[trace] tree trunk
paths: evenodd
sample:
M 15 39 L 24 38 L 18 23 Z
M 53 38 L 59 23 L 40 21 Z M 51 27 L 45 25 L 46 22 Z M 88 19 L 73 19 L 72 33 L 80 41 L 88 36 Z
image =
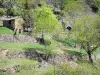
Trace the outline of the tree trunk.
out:
M 91 50 L 88 50 L 88 53 L 87 51 L 89 59 L 91 63 L 93 63 L 92 54 Z
M 44 34 L 42 30 L 42 37 L 43 43 L 42 41 L 43 45 L 44 43 L 45 49 L 47 48 L 45 39 L 44 38 Z

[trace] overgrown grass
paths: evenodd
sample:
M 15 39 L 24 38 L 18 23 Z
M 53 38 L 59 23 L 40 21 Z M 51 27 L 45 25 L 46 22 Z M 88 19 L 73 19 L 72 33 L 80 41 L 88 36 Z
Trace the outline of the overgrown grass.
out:
M 82 61 L 78 62 L 78 66 L 76 67 L 71 67 L 70 65 L 66 64 L 59 65 L 54 67 L 54 66 L 45 67 L 37 68 L 36 68 L 32 70 L 26 70 L 28 71 L 24 70 L 23 70 L 18 73 L 14 74 L 15 75 L 100 75 L 100 67 L 99 63 L 100 65 L 100 60 L 95 63 L 93 64 L 95 65 L 93 65 L 86 61 Z
M 54 68 L 53 66 L 48 66 L 50 67 L 43 67 L 37 68 L 30 70 L 23 70 L 13 75 L 49 75 L 45 73 L 51 72 L 49 73 L 53 72 Z M 52 75 L 53 75 L 53 74 L 52 73 Z
M 70 65 L 66 64 L 65 64 L 55 67 L 55 75 L 100 75 L 100 67 L 99 63 L 100 65 L 100 60 L 95 63 L 94 64 L 93 66 L 91 63 L 90 63 L 86 61 L 82 62 L 84 61 L 80 61 L 80 64 L 79 62 L 77 67 L 71 67 Z M 49 72 L 44 75 L 54 75 L 54 70 L 53 72 Z
M 11 29 L 1 26 L 0 27 L 0 34 L 13 34 L 14 33 Z
M 17 65 L 25 66 L 28 65 L 33 65 L 39 62 L 36 61 L 23 58 L 19 59 L 18 58 L 16 59 L 10 59 L 4 58 L 6 59 L 0 59 L 0 68 L 8 68 L 13 67 Z

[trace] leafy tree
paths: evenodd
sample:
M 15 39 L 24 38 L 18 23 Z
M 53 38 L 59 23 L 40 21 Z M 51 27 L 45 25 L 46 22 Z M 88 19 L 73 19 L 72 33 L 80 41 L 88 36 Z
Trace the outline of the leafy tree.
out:
M 35 14 L 36 12 L 35 17 L 35 22 L 34 31 L 37 32 L 42 33 L 42 37 L 40 38 L 44 39 L 44 33 L 49 34 L 47 33 L 51 34 L 49 33 L 55 33 L 55 31 L 60 29 L 61 26 L 60 26 L 56 17 L 53 13 L 50 8 L 46 7 L 41 7 L 43 8 L 39 8 L 35 9 Z
M 34 0 L 18 0 L 16 1 L 17 5 L 16 3 L 17 8 L 19 8 L 21 12 L 21 15 L 20 15 L 23 19 L 25 23 L 24 24 L 25 28 L 27 28 L 27 30 L 29 33 L 29 35 L 32 31 L 34 22 L 34 12 L 32 11 L 34 7 Z
M 6 9 L 2 8 L 0 8 L 0 16 L 2 16 L 6 14 Z
M 7 12 L 7 17 L 11 15 L 11 10 L 16 3 L 16 1 L 14 0 L 0 0 L 2 1 L 2 5 L 7 9 L 6 14 Z
M 89 57 L 89 59 L 93 64 L 92 55 L 93 51 L 95 51 L 100 45 L 100 34 L 98 26 L 99 27 L 100 27 L 99 22 L 100 24 L 100 19 L 99 21 L 97 15 L 96 17 L 94 16 L 85 16 L 80 19 L 76 20 L 75 25 L 73 25 L 73 27 L 72 31 L 75 35 L 76 33 L 75 38 L 78 42 L 79 43 L 80 43 L 83 49 L 85 49 Z
M 36 17 L 35 16 L 36 20 L 35 25 L 36 23 L 35 28 L 38 33 L 39 32 L 54 32 L 56 28 L 59 28 L 60 27 L 58 21 L 56 17 L 50 9 L 46 7 L 42 7 L 44 8 L 37 8 L 35 11 L 36 15 L 35 13 Z
M 30 9 L 34 7 L 35 1 L 36 0 L 17 0 L 17 6 L 21 9 Z

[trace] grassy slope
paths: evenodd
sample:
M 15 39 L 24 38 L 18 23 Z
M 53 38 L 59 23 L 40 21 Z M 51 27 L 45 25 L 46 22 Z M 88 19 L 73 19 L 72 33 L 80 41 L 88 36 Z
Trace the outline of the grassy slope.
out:
M 22 70 L 19 72 L 13 75 L 49 75 L 45 73 L 50 73 L 48 72 L 53 73 L 54 67 L 55 66 L 48 66 L 50 67 L 46 67 L 36 68 L 31 70 L 27 70 L 26 72 L 26 70 Z
M 32 60 L 26 59 L 0 59 L 0 68 L 5 68 L 12 67 L 16 65 L 20 65 L 24 66 L 36 64 L 37 62 Z M 19 49 L 17 50 L 22 49 L 29 48 L 38 49 L 42 49 L 40 50 L 45 49 L 44 45 L 37 44 L 33 44 L 21 43 L 0 43 L 0 48 L 9 49 L 17 49 L 15 50 Z M 38 69 L 38 68 L 30 70 L 22 70 L 18 73 L 14 74 L 17 75 L 50 75 L 48 74 L 52 75 L 53 73 L 54 67 L 49 67 L 45 68 L 42 68 Z M 13 34 L 13 30 L 12 32 L 11 30 L 4 27 L 0 27 L 0 34 Z M 80 52 L 84 54 L 86 54 L 86 52 L 84 50 L 70 49 L 66 51 L 70 54 L 80 53 Z M 75 45 L 75 42 L 73 41 L 65 41 L 64 43 L 70 44 L 71 45 Z M 72 72 L 73 75 L 73 70 L 69 68 L 67 68 L 68 70 L 68 72 Z M 100 53 L 100 50 L 97 50 L 93 53 Z M 76 71 L 77 73 L 77 68 L 74 73 L 75 73 L 77 74 L 74 75 L 80 75 L 76 73 Z M 92 68 L 88 68 L 89 70 Z M 84 72 L 86 69 L 85 67 L 85 69 Z M 80 71 L 79 68 L 78 70 Z M 88 71 L 91 72 L 93 71 Z
M 29 65 L 33 65 L 37 63 L 37 61 L 26 59 L 25 58 L 23 59 L 24 58 L 18 59 L 10 59 L 4 58 L 6 59 L 0 59 L 0 68 L 7 68 L 12 67 L 16 65 L 20 65 L 24 66 Z
M 37 68 L 30 70 L 26 70 L 28 71 L 24 70 L 23 70 L 18 73 L 14 74 L 15 75 L 54 75 L 54 73 L 58 73 L 55 75 L 59 75 L 57 74 L 62 75 L 67 75 L 65 74 L 70 75 L 100 75 L 100 67 L 99 63 L 100 65 L 100 60 L 95 62 L 95 66 L 94 66 L 88 62 L 86 61 L 81 61 L 77 62 L 78 64 L 78 66 L 76 67 L 71 67 L 71 66 L 67 64 L 59 65 L 54 67 L 54 66 L 45 67 Z

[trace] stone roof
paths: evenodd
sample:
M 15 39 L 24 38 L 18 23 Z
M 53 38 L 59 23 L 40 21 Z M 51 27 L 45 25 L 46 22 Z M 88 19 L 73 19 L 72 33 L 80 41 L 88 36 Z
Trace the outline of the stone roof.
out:
M 4 16 L 0 17 L 0 19 L 1 21 L 6 20 L 10 20 L 18 18 L 19 17 L 11 17 L 7 18 L 6 16 Z

